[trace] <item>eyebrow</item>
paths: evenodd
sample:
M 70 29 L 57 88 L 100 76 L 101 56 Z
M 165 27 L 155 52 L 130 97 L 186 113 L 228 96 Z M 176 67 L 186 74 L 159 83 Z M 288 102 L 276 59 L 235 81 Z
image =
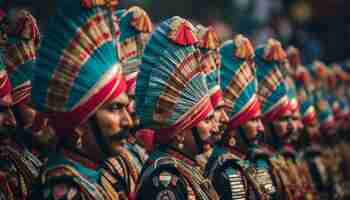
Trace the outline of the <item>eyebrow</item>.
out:
M 214 114 L 212 113 L 210 113 L 205 120 L 208 120 L 213 118 L 214 116 Z
M 102 107 L 109 108 L 111 106 L 117 105 L 118 106 L 128 106 L 129 104 L 129 103 L 114 101 L 110 102 L 108 102 Z

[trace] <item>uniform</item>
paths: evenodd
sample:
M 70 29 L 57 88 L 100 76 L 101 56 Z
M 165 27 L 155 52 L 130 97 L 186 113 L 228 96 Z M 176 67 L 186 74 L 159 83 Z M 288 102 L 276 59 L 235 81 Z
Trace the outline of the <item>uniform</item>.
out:
M 25 126 L 21 117 L 15 114 L 16 127 L 12 133 L 2 138 L 0 150 L 1 175 L 1 199 L 27 199 L 32 193 L 38 181 L 40 175 L 40 171 L 44 163 L 39 157 L 43 158 L 41 152 L 36 149 L 32 143 L 32 129 L 23 127 Z M 4 64 L 9 75 L 9 80 L 12 86 L 11 95 L 13 104 L 10 109 L 29 103 L 31 92 L 31 81 L 33 67 L 36 61 L 36 53 L 40 40 L 40 33 L 34 17 L 27 11 L 23 10 L 19 10 L 14 17 L 7 21 L 13 29 L 6 29 L 8 39 L 3 50 L 4 55 Z
M 117 180 L 114 177 L 103 169 L 99 169 L 97 164 L 70 150 L 62 150 L 61 152 L 54 155 L 49 155 L 55 157 L 55 159 L 50 159 L 41 175 L 41 183 L 37 191 L 32 197 L 34 199 L 55 199 L 57 198 L 70 200 L 79 199 L 118 199 L 118 195 L 115 189 Z
M 309 165 L 310 172 L 319 195 L 318 196 L 322 199 L 327 199 L 334 198 L 333 194 L 334 190 L 332 176 L 329 170 L 330 163 L 328 160 L 329 156 L 324 151 L 322 146 L 324 142 L 326 137 L 325 133 L 329 131 L 329 132 L 334 131 L 335 119 L 332 110 L 332 108 L 328 102 L 325 97 L 325 91 L 326 85 L 324 85 L 327 79 L 328 69 L 322 62 L 318 61 L 314 61 L 314 63 L 306 66 L 313 79 L 313 84 L 315 85 L 315 89 L 311 95 L 313 103 L 316 109 L 318 124 L 319 122 L 321 135 L 315 143 L 305 150 L 305 159 Z
M 138 66 L 141 62 L 141 58 L 143 54 L 145 44 L 149 35 L 153 29 L 151 20 L 145 11 L 138 7 L 134 6 L 126 10 L 117 10 L 115 14 L 117 18 L 117 23 L 119 23 L 120 31 L 119 42 L 116 44 L 121 62 L 126 83 L 126 92 L 131 99 L 133 98 L 135 91 L 137 75 L 139 71 Z M 117 190 L 120 199 L 129 199 L 134 197 L 135 188 L 142 168 L 148 158 L 148 154 L 145 149 L 134 141 L 134 133 L 130 133 L 119 139 L 127 141 L 113 149 L 113 156 L 109 158 L 104 162 L 103 167 L 106 170 L 116 178 L 117 182 Z
M 1 172 L 0 181 L 0 199 L 27 199 L 31 194 L 38 181 L 40 175 L 40 171 L 43 166 L 43 162 L 26 147 L 12 141 L 6 144 L 2 144 L 0 148 L 0 174 Z
M 286 82 L 287 78 L 287 68 L 288 64 L 286 52 L 283 49 L 279 41 L 270 38 L 265 45 L 256 49 L 256 57 L 255 61 L 257 65 L 257 76 L 259 85 L 259 89 L 258 93 L 261 101 L 262 101 L 262 109 L 263 121 L 266 129 L 270 129 L 265 132 L 265 142 L 270 146 L 266 147 L 273 152 L 273 156 L 269 159 L 274 180 L 276 184 L 276 188 L 279 195 L 277 198 L 288 199 L 295 199 L 296 193 L 292 190 L 298 187 L 293 184 L 293 182 L 291 174 L 293 174 L 285 157 L 281 154 L 276 146 L 279 142 L 273 132 L 271 123 L 288 111 L 293 109 L 297 103 L 295 98 L 290 98 L 289 87 Z
M 158 145 L 143 168 L 138 186 L 136 192 L 136 199 L 219 199 L 210 181 L 204 178 L 197 162 L 188 155 L 181 153 L 183 146 L 179 143 L 175 148 L 170 145 L 183 131 L 192 129 L 200 122 L 207 118 L 213 110 L 205 78 L 201 70 L 200 59 L 200 54 L 197 47 L 198 39 L 194 33 L 195 29 L 191 23 L 184 19 L 179 17 L 173 17 L 160 23 L 152 35 L 145 49 L 136 85 L 135 95 L 136 111 L 140 118 L 140 122 L 143 127 L 154 129 Z
M 103 167 L 106 171 L 110 173 L 116 180 L 116 186 L 118 194 L 120 199 L 126 199 L 134 197 L 136 186 L 143 166 L 146 162 L 149 156 L 145 149 L 137 144 L 133 143 L 129 143 L 122 146 L 116 148 L 115 151 L 116 156 L 109 158 L 104 162 Z
M 301 118 L 304 128 L 303 132 L 299 138 L 298 153 L 297 157 L 298 161 L 297 165 L 301 180 L 302 188 L 302 192 L 305 193 L 305 199 L 317 199 L 318 195 L 311 173 L 311 169 L 308 161 L 305 156 L 308 150 L 311 147 L 316 144 L 316 135 L 318 131 L 318 122 L 316 110 L 311 93 L 312 88 L 311 75 L 304 66 L 301 66 L 299 51 L 294 48 L 290 48 L 290 54 L 294 54 L 294 57 L 300 61 L 296 62 L 291 61 L 291 64 L 294 63 L 295 70 L 295 74 L 294 79 L 297 90 L 297 95 L 299 103 L 299 109 Z M 313 128 L 314 132 L 310 132 L 308 129 L 309 127 Z
M 66 139 L 72 139 L 74 131 L 80 125 L 90 119 L 101 106 L 110 99 L 117 98 L 125 91 L 125 84 L 116 46 L 117 40 L 116 32 L 119 31 L 118 25 L 114 23 L 115 19 L 113 12 L 118 1 L 93 1 L 85 0 L 79 1 L 64 0 L 59 2 L 54 15 L 50 20 L 45 37 L 41 44 L 33 81 L 33 91 L 32 100 L 36 108 L 47 115 L 52 127 L 60 141 L 56 151 L 49 155 L 48 163 L 40 177 L 40 186 L 32 199 L 111 199 L 119 199 L 116 189 L 116 179 L 101 167 L 101 161 L 91 161 L 88 155 L 84 155 L 78 147 L 65 143 Z
M 224 107 L 230 119 L 226 133 L 236 129 L 236 136 L 228 136 L 224 134 L 223 139 L 218 146 L 214 148 L 205 168 L 205 175 L 211 179 L 222 199 L 266 199 L 273 198 L 276 192 L 275 186 L 271 177 L 268 156 L 261 156 L 254 153 L 260 148 L 254 145 L 254 140 L 247 143 L 244 139 L 244 134 L 239 127 L 254 117 L 260 110 L 260 105 L 257 96 L 257 91 L 258 87 L 256 79 L 256 71 L 255 66 L 252 60 L 254 57 L 254 50 L 248 39 L 239 34 L 234 40 L 226 41 L 222 46 L 220 50 L 222 67 L 220 69 L 220 85 L 223 92 Z M 230 141 L 236 141 L 231 144 Z
M 149 199 L 150 197 L 156 199 L 218 199 L 216 191 L 214 191 L 210 181 L 203 177 L 201 170 L 196 165 L 195 161 L 192 161 L 175 151 L 170 149 L 171 150 L 159 150 L 153 153 L 145 166 L 145 170 L 140 181 L 140 186 L 137 190 L 137 199 Z M 146 195 L 139 195 L 141 194 L 148 194 Z

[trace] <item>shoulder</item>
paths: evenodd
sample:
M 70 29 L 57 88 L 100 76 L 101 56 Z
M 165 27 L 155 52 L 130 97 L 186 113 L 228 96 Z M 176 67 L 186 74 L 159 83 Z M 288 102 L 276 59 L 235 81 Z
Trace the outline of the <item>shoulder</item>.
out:
M 127 167 L 126 161 L 121 157 L 120 156 L 117 156 L 110 158 L 105 161 L 102 165 L 102 168 L 115 176 L 120 177 L 124 177 L 125 175 L 125 170 Z
M 102 184 L 98 181 L 101 181 L 101 174 L 97 171 L 91 171 L 87 172 L 81 171 L 85 169 L 76 168 L 73 164 L 68 163 L 61 164 L 53 165 L 49 166 L 42 174 L 41 181 L 38 191 L 39 199 L 82 199 L 82 197 L 86 195 L 90 195 L 97 199 L 103 199 L 107 196 Z M 108 183 L 110 187 L 112 190 L 112 186 Z
M 81 197 L 80 188 L 76 185 L 75 185 L 73 181 L 63 180 L 59 181 L 57 181 L 48 185 L 43 186 L 41 189 L 40 195 L 39 199 L 68 199 L 66 200 L 80 199 Z
M 8 145 L 0 147 L 0 190 L 2 190 L 1 188 L 8 190 L 13 190 L 14 194 L 19 193 L 24 196 L 28 195 L 36 184 L 40 176 L 40 172 L 41 162 L 36 159 L 30 152 L 22 151 L 18 149 Z M 9 191 L 4 193 L 10 193 Z
M 79 194 L 80 189 L 79 185 L 74 178 L 80 174 L 70 166 L 66 165 L 59 165 L 57 166 L 50 166 L 42 172 L 41 182 L 36 195 L 36 198 L 41 199 L 79 199 Z
M 211 157 L 210 162 L 207 166 L 206 170 L 205 171 L 205 176 L 211 178 L 218 173 L 222 173 L 226 170 L 230 170 L 231 169 L 235 171 L 241 169 L 246 168 L 248 165 L 247 161 L 241 159 L 237 156 L 229 152 L 222 152 L 221 154 L 217 154 L 216 156 Z
M 27 149 L 26 148 L 22 148 L 17 145 L 5 145 L 1 147 L 0 148 L 0 159 L 3 160 L 7 160 L 7 161 L 12 163 L 18 167 L 17 165 L 20 165 L 22 169 L 24 167 L 29 173 L 27 174 L 33 178 L 37 178 L 39 175 L 39 170 L 43 165 L 43 163 L 32 153 Z

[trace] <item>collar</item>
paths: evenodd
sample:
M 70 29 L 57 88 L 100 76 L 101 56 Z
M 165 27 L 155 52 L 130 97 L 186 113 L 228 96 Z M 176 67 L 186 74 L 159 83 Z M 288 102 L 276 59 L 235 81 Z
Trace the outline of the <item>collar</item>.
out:
M 91 169 L 96 170 L 98 166 L 98 164 L 90 160 L 82 155 L 83 154 L 77 153 L 67 149 L 63 149 L 63 153 L 65 157 L 71 160 L 83 165 L 85 167 Z

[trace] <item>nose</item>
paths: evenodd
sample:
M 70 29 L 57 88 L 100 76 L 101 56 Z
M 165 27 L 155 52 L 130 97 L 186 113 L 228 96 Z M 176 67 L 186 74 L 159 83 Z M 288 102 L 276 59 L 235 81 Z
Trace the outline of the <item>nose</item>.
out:
M 122 115 L 121 123 L 121 127 L 125 128 L 129 128 L 133 127 L 133 122 L 132 118 L 130 114 L 127 110 L 127 108 L 123 108 Z
M 264 132 L 265 131 L 264 126 L 261 120 L 262 119 L 258 119 L 258 131 L 260 132 Z
M 5 112 L 4 120 L 3 122 L 5 126 L 15 127 L 16 125 L 16 120 L 14 115 L 11 109 L 8 107 Z
M 214 133 L 219 133 L 220 122 L 215 119 L 214 118 L 211 122 L 211 131 Z
M 288 120 L 287 124 L 288 122 L 287 127 L 290 131 L 291 130 L 294 128 L 294 124 L 292 120 L 293 119 L 288 119 Z
M 223 123 L 228 123 L 229 122 L 229 118 L 224 109 L 221 109 L 220 112 L 220 122 Z

